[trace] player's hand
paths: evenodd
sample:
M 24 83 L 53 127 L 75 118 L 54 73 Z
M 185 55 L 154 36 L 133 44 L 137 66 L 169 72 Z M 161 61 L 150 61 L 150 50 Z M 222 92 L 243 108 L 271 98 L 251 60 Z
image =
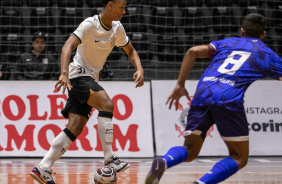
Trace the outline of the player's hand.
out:
M 139 87 L 140 87 L 144 85 L 144 74 L 143 69 L 141 70 L 137 70 L 133 75 L 133 80 L 136 84 L 136 88 Z
M 191 100 L 191 98 L 189 96 L 188 91 L 185 89 L 186 88 L 177 84 L 173 90 L 172 92 L 167 99 L 166 104 L 166 106 L 169 102 L 169 109 L 171 109 L 172 105 L 174 102 L 175 100 L 175 109 L 178 110 L 179 99 L 183 96 L 187 96 L 186 97 L 190 102 Z
M 74 86 L 71 86 L 69 79 L 67 74 L 61 74 L 59 78 L 57 83 L 56 83 L 55 87 L 57 90 L 58 92 L 62 86 L 63 88 L 63 95 L 65 92 L 66 88 L 68 88 L 68 90 L 72 90 L 70 89 Z

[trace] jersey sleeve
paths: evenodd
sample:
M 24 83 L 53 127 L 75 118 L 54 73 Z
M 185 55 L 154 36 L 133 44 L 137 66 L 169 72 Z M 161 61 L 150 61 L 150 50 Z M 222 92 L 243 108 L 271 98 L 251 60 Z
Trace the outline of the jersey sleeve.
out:
M 276 54 L 274 53 L 270 56 L 272 56 L 271 59 L 270 64 L 269 62 L 269 67 L 268 76 L 275 79 L 280 80 L 278 79 L 282 77 L 282 59 Z
M 210 42 L 209 46 L 208 44 L 209 52 L 209 59 L 213 59 L 216 53 L 216 51 L 218 48 L 220 44 L 220 40 L 218 41 L 214 41 Z
M 217 41 L 213 41 L 209 43 L 213 46 L 216 51 L 220 45 L 222 40 L 215 40 Z
M 117 35 L 116 46 L 119 47 L 125 47 L 127 44 L 128 46 L 129 40 L 128 36 L 127 36 L 123 26 L 120 24 L 118 28 Z
M 93 26 L 91 22 L 86 19 L 87 20 L 83 21 L 71 35 L 72 36 L 73 36 L 81 43 L 83 43 L 86 39 L 87 41 L 88 36 L 89 36 L 92 29 L 92 25 Z

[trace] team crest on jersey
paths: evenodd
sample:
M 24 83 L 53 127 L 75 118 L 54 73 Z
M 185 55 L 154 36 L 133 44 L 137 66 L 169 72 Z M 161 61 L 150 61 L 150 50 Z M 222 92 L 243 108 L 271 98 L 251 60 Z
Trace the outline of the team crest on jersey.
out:
M 43 58 L 42 61 L 43 64 L 48 64 L 49 63 L 48 58 Z
M 111 39 L 111 43 L 110 47 L 112 47 L 112 49 L 115 45 L 116 37 L 112 37 Z

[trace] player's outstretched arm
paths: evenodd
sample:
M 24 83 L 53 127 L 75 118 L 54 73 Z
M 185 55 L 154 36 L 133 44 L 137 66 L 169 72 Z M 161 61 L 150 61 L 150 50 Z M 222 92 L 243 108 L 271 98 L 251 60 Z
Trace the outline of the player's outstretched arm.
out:
M 80 44 L 78 40 L 75 37 L 71 36 L 70 36 L 63 46 L 61 54 L 61 74 L 59 78 L 57 84 L 56 82 L 55 89 L 56 87 L 58 92 L 62 86 L 63 88 L 63 92 L 64 94 L 67 87 L 70 91 L 72 87 L 71 85 L 68 77 L 69 71 L 69 64 L 71 56 L 72 51 Z
M 187 77 L 193 66 L 196 59 L 199 58 L 205 58 L 209 57 L 209 47 L 206 45 L 202 45 L 198 46 L 195 46 L 189 49 L 186 53 L 183 59 L 181 67 L 176 86 L 175 87 L 172 92 L 168 97 L 166 103 L 166 105 L 169 104 L 169 109 L 171 109 L 173 103 L 175 102 L 175 106 L 176 110 L 178 109 L 178 105 L 179 101 L 182 96 L 186 96 L 186 97 L 190 102 L 191 100 L 188 93 L 188 92 L 185 88 L 185 82 Z
M 123 47 L 124 50 L 127 54 L 129 59 L 133 65 L 135 67 L 136 71 L 133 75 L 133 79 L 136 84 L 136 87 L 140 87 L 144 85 L 144 73 L 139 56 L 138 54 L 130 42 L 129 43 L 127 46 Z
M 193 66 L 196 59 L 199 58 L 208 58 L 209 56 L 209 47 L 206 45 L 198 45 L 200 46 L 195 46 L 190 48 L 186 53 L 183 59 L 177 83 L 181 86 L 184 86 L 186 79 Z

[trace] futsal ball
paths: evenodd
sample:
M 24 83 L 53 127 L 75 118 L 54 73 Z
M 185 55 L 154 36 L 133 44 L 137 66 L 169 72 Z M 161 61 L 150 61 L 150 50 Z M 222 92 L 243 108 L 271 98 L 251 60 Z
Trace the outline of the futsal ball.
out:
M 104 166 L 100 167 L 99 167 L 94 174 L 94 180 L 95 184 L 116 184 L 118 178 L 116 173 L 112 167 Z

